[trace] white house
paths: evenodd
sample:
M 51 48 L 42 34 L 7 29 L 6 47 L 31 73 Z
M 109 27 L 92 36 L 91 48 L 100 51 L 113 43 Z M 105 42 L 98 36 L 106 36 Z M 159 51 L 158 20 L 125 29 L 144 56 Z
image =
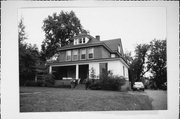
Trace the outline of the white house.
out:
M 81 34 L 73 38 L 73 42 L 67 46 L 61 47 L 55 57 L 51 58 L 54 61 L 48 62 L 49 66 L 49 72 L 54 74 L 56 78 L 56 80 L 61 80 L 64 78 L 73 78 L 80 79 L 80 82 L 83 82 L 87 77 L 91 78 L 90 75 L 92 69 L 94 69 L 95 75 L 97 79 L 101 76 L 104 70 L 109 71 L 110 71 L 115 75 L 119 76 L 123 76 L 128 80 L 129 80 L 128 73 L 128 69 L 129 67 L 124 57 L 123 49 L 122 46 L 121 39 L 116 39 L 100 41 L 100 36 L 96 36 L 96 38 L 95 38 L 90 35 L 85 34 Z

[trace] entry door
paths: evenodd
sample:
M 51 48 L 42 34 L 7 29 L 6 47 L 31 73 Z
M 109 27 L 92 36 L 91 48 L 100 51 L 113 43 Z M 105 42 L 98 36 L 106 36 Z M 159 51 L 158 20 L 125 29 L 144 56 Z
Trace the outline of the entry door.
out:
M 85 65 L 79 65 L 79 78 L 81 79 L 80 82 L 80 83 L 84 83 L 86 78 L 88 77 L 89 73 L 89 65 L 87 64 Z

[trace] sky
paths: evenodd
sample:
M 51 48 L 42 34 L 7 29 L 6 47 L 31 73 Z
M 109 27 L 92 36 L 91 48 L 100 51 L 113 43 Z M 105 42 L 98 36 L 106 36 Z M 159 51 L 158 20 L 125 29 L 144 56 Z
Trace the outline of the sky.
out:
M 142 43 L 148 43 L 154 39 L 166 39 L 166 9 L 163 7 L 98 7 L 82 8 L 84 7 L 78 8 L 71 8 L 25 8 L 19 9 L 18 14 L 18 22 L 22 16 L 24 20 L 25 30 L 28 37 L 27 42 L 32 44 L 36 44 L 40 51 L 42 42 L 45 38 L 45 34 L 42 28 L 44 19 L 56 12 L 58 15 L 62 11 L 69 11 L 73 10 L 78 18 L 79 18 L 82 25 L 84 29 L 88 30 L 92 36 L 100 35 L 100 40 L 108 40 L 117 38 L 121 38 L 124 52 L 129 51 L 133 53 L 136 45 Z

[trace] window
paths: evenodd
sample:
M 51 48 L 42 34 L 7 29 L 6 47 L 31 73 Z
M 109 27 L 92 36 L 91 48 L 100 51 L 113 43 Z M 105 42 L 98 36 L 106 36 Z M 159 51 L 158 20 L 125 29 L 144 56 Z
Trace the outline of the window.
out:
M 73 50 L 73 60 L 78 60 L 78 50 Z
M 83 38 L 83 43 L 85 43 L 85 38 Z
M 75 45 L 79 44 L 77 43 L 77 39 L 74 39 L 74 45 Z
M 111 58 L 115 58 L 115 54 L 111 54 Z
M 82 39 L 80 37 L 79 41 L 80 45 L 82 43 Z
M 88 58 L 90 59 L 94 58 L 94 49 L 93 48 L 89 48 L 88 51 Z
M 118 52 L 121 53 L 121 48 L 119 44 L 118 47 Z
M 101 63 L 99 64 L 100 76 L 103 76 L 104 73 L 104 76 L 107 72 L 108 74 L 108 63 Z
M 66 60 L 69 61 L 71 60 L 71 50 L 67 50 L 69 51 L 66 51 Z
M 81 54 L 80 58 L 82 59 L 86 59 L 86 49 L 81 49 Z

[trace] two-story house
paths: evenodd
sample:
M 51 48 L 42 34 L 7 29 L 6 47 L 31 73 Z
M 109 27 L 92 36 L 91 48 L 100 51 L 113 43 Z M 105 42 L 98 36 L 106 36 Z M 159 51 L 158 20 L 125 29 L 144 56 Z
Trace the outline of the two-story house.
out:
M 90 35 L 85 34 L 81 34 L 73 38 L 73 43 L 69 45 L 60 48 L 58 52 L 52 59 L 53 61 L 48 63 L 49 65 L 49 72 L 54 74 L 57 80 L 61 80 L 61 79 L 69 77 L 78 79 L 82 80 L 79 82 L 81 82 L 88 77 L 91 78 L 91 74 L 94 69 L 94 73 L 97 79 L 98 79 L 103 72 L 103 70 L 110 71 L 115 75 L 122 76 L 126 77 L 127 80 L 129 80 L 128 73 L 128 65 L 125 60 L 122 46 L 121 39 L 116 39 L 100 41 L 100 36 L 96 36 L 95 38 Z

